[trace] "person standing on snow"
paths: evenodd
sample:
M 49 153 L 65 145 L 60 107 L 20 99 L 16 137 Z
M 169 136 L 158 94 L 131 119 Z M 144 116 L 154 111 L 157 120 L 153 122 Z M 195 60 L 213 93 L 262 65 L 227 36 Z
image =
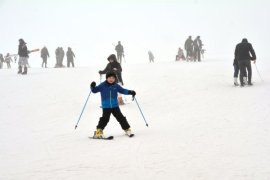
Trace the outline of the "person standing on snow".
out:
M 194 56 L 194 61 L 198 60 L 199 63 L 201 60 L 201 50 L 203 45 L 201 40 L 200 37 L 201 36 L 196 36 L 198 37 L 194 40 L 193 44 L 194 48 L 194 54 L 195 58 Z
M 154 57 L 153 53 L 149 50 L 148 52 L 150 64 L 152 61 L 154 64 Z
M 119 63 L 121 64 L 122 62 L 122 58 L 124 54 L 124 50 L 123 46 L 122 46 L 120 41 L 118 41 L 118 45 L 116 45 L 115 49 L 117 53 L 117 58 Z
M 70 47 L 68 47 L 68 51 L 66 52 L 67 60 L 67 67 L 70 67 L 70 62 L 73 68 L 74 66 L 74 61 L 75 55 Z
M 4 59 L 3 54 L 0 54 L 0 69 L 4 68 L 3 67 Z
M 125 131 L 126 135 L 130 136 L 132 135 L 131 131 L 130 126 L 126 118 L 121 112 L 118 103 L 117 98 L 117 94 L 119 93 L 133 96 L 133 98 L 135 97 L 136 93 L 135 91 L 122 88 L 119 84 L 116 83 L 117 79 L 115 72 L 109 72 L 107 73 L 106 74 L 106 80 L 97 86 L 95 82 L 94 81 L 90 84 L 91 90 L 94 93 L 100 92 L 101 96 L 102 104 L 102 108 L 103 112 L 98 124 L 94 133 L 94 137 L 93 138 L 99 139 L 104 137 L 103 135 L 103 131 L 109 121 L 111 114 L 115 115 L 114 116 L 120 124 L 123 130 Z
M 5 61 L 7 64 L 7 68 L 10 69 L 11 67 L 10 62 L 12 62 L 12 58 L 11 58 L 9 53 L 7 53 L 7 55 L 5 57 Z
M 244 38 L 241 43 L 237 44 L 236 48 L 235 49 L 235 58 L 238 62 L 240 71 L 240 85 L 242 88 L 245 84 L 244 83 L 244 77 L 246 69 L 247 69 L 248 73 L 248 85 L 253 85 L 251 81 L 252 77 L 252 71 L 251 64 L 251 60 L 254 61 L 254 65 L 256 62 L 256 56 L 255 52 L 251 43 L 248 43 L 248 39 Z M 249 55 L 251 54 L 252 56 Z
M 111 54 L 107 59 L 109 62 L 103 71 L 100 70 L 99 72 L 100 76 L 101 74 L 105 74 L 109 72 L 115 72 L 116 76 L 116 83 L 119 83 L 122 87 L 124 84 L 122 78 L 122 68 L 120 64 L 119 62 L 118 64 L 115 54 Z M 123 98 L 122 98 L 121 94 L 119 94 L 118 99 L 119 104 L 122 105 L 124 104 Z
M 45 67 L 46 69 L 47 67 L 47 58 L 51 57 L 49 55 L 48 49 L 47 49 L 45 45 L 41 50 L 41 58 L 43 59 L 42 66 L 42 68 L 44 63 Z
M 190 37 L 185 41 L 185 45 L 184 46 L 186 51 L 186 55 L 187 61 L 190 60 L 192 60 L 193 56 L 193 43 L 192 36 L 188 36 Z
M 26 43 L 23 39 L 19 39 L 18 56 L 19 54 L 18 69 L 18 74 L 22 74 L 26 75 L 27 73 L 27 68 L 29 55 L 28 54 L 30 53 L 27 48 Z M 24 66 L 24 70 L 22 73 L 22 69 Z

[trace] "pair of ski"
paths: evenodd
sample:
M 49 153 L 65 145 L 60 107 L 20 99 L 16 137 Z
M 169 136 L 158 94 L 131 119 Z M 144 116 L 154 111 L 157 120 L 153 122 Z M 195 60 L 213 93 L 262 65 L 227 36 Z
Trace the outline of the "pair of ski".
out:
M 93 137 L 89 137 L 90 139 L 103 140 L 113 140 L 114 138 L 114 136 L 109 136 L 107 137 L 97 138 Z M 133 134 L 129 134 L 131 135 L 125 135 L 131 138 L 135 135 Z

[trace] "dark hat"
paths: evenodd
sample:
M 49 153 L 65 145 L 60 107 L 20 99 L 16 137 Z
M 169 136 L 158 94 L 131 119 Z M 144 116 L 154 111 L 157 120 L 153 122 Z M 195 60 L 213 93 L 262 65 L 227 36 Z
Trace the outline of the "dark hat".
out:
M 243 38 L 242 41 L 242 43 L 248 43 L 248 40 L 245 38 Z
M 108 77 L 112 77 L 113 76 L 116 80 L 116 74 L 112 71 L 110 71 L 106 73 L 106 80 Z
M 21 38 L 20 40 L 19 38 L 19 42 L 25 44 L 27 43 Z
M 117 61 L 116 55 L 115 54 L 111 54 L 107 59 L 109 61 L 110 60 Z

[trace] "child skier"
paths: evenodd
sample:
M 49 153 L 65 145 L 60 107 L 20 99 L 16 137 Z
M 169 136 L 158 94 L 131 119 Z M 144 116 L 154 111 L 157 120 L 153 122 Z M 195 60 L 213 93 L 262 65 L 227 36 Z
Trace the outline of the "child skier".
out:
M 128 95 L 128 94 L 133 96 L 133 98 L 135 97 L 136 93 L 135 91 L 122 88 L 119 84 L 116 83 L 116 74 L 113 72 L 110 72 L 106 73 L 106 80 L 97 86 L 95 82 L 93 81 L 90 86 L 91 87 L 91 91 L 94 93 L 100 92 L 101 94 L 102 106 L 103 112 L 102 116 L 99 121 L 98 125 L 93 138 L 99 139 L 104 138 L 103 133 L 103 131 L 109 121 L 111 112 L 120 124 L 123 130 L 125 131 L 126 135 L 130 136 L 132 135 L 129 123 L 127 121 L 126 117 L 124 117 L 120 110 L 117 98 L 117 94 L 119 91 L 119 93 Z

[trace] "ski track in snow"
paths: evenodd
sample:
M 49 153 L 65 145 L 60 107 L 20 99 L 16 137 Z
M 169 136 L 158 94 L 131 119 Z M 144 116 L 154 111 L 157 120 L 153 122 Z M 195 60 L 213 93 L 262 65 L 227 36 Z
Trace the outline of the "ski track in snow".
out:
M 0 106 L 1 111 L 0 130 L 0 179 L 36 179 L 63 179 L 67 180 L 80 179 L 91 179 L 114 180 L 124 179 L 145 180 L 183 179 L 188 180 L 232 180 L 270 180 L 270 163 L 269 119 L 270 71 L 268 62 L 261 62 L 257 65 L 265 81 L 261 81 L 253 66 L 253 76 L 254 86 L 241 88 L 233 86 L 233 70 L 232 61 L 226 60 L 206 60 L 200 63 L 175 62 L 148 64 L 123 64 L 123 77 L 126 88 L 133 89 L 137 92 L 137 99 L 150 126 L 146 127 L 135 101 L 120 107 L 130 123 L 135 136 L 131 138 L 126 137 L 113 116 L 105 130 L 105 135 L 114 135 L 116 139 L 109 141 L 89 140 L 88 136 L 92 136 L 102 111 L 100 107 L 100 94 L 91 94 L 88 104 L 77 129 L 74 128 L 86 98 L 89 92 L 89 84 L 94 80 L 99 83 L 98 67 L 67 69 L 45 69 L 31 68 L 27 76 L 16 75 L 16 69 L 4 69 L 0 71 L 0 79 L 2 83 L 0 90 L 1 97 Z M 126 96 L 127 100 L 131 101 L 130 96 Z

